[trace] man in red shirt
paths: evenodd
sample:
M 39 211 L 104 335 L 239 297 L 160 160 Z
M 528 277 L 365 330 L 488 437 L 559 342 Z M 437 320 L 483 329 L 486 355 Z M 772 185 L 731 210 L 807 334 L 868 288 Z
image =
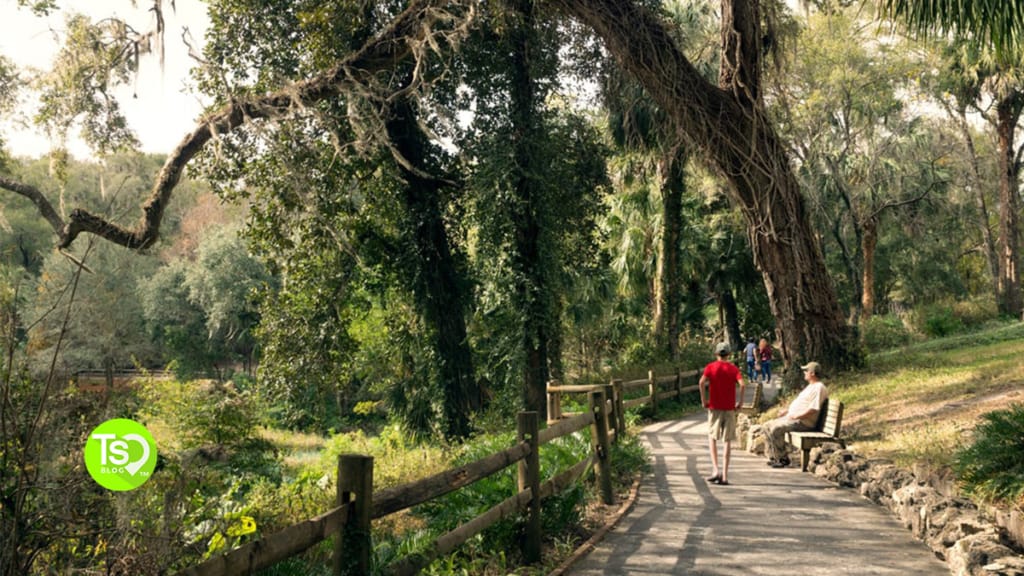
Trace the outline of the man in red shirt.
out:
M 699 383 L 699 388 L 702 405 L 708 409 L 709 448 L 713 469 L 713 475 L 706 478 L 707 482 L 728 486 L 728 470 L 731 452 L 731 441 L 736 438 L 736 411 L 741 405 L 745 387 L 739 369 L 727 360 L 730 350 L 727 343 L 719 343 L 715 350 L 717 359 L 706 366 Z M 724 441 L 723 466 L 719 467 L 717 444 L 718 439 Z M 737 397 L 736 388 L 739 383 L 739 394 Z

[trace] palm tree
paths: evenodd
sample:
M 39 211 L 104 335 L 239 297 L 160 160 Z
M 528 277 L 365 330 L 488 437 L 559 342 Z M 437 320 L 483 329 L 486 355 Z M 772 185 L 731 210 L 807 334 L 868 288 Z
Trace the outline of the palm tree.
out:
M 1024 32 L 1024 3 L 1019 0 L 976 0 L 966 3 L 955 0 L 883 0 L 881 9 L 893 19 L 907 25 L 911 30 L 924 35 L 950 34 L 973 56 L 969 62 L 960 61 L 953 65 L 970 70 L 970 74 L 959 73 L 974 79 L 975 108 L 979 99 L 992 100 L 991 110 L 981 112 L 996 130 L 999 155 L 1000 193 L 1000 207 L 996 288 L 998 306 L 1001 313 L 1020 318 L 1024 311 L 1019 270 L 1019 174 L 1021 166 L 1020 154 L 1015 151 L 1015 129 L 1024 109 L 1024 64 L 1021 57 L 1024 53 L 1020 38 Z
M 619 148 L 649 156 L 656 163 L 661 197 L 660 241 L 656 256 L 656 270 L 652 292 L 652 336 L 657 343 L 667 343 L 667 351 L 673 360 L 677 360 L 683 285 L 681 273 L 681 244 L 683 228 L 683 197 L 686 191 L 685 171 L 692 151 L 675 131 L 668 116 L 635 80 L 614 69 L 606 77 L 602 88 L 609 113 L 609 128 L 613 140 Z M 677 33 L 680 46 L 688 52 L 713 55 L 714 50 L 702 50 L 713 32 L 710 24 L 714 16 L 709 6 L 678 2 L 667 2 L 665 8 Z M 694 58 L 705 77 L 712 78 L 718 64 L 705 58 Z
M 1024 32 L 1024 3 L 1019 0 L 973 0 L 966 2 L 959 0 L 882 0 L 881 9 L 891 20 L 904 23 L 912 30 L 923 35 L 938 33 L 950 33 L 959 39 L 967 40 L 981 46 L 990 46 L 1000 58 L 1019 60 Z

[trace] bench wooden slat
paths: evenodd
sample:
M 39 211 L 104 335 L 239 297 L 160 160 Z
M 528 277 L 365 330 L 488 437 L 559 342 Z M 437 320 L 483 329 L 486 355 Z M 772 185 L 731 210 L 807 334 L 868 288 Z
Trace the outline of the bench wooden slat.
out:
M 801 451 L 801 465 L 802 471 L 807 471 L 809 460 L 809 453 L 812 448 L 826 442 L 836 442 L 845 448 L 845 443 L 839 436 L 844 408 L 842 401 L 826 399 L 818 418 L 814 431 L 796 432 L 788 432 L 785 439 L 788 443 Z
M 844 407 L 842 402 L 836 400 L 828 403 L 826 420 L 824 425 L 822 431 L 833 436 L 839 436 L 841 428 L 841 424 Z
M 763 383 L 759 381 L 755 384 L 753 398 L 750 405 L 741 405 L 739 412 L 744 414 L 753 415 L 760 412 L 763 396 Z

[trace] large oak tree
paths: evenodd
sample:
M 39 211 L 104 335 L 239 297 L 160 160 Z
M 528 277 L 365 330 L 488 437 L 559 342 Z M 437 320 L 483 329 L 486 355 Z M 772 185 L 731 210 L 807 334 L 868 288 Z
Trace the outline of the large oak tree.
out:
M 706 160 L 731 183 L 732 198 L 746 219 L 755 262 L 761 271 L 769 297 L 784 358 L 789 361 L 814 358 L 838 369 L 857 361 L 815 236 L 809 222 L 806 206 L 783 143 L 765 113 L 761 93 L 762 42 L 760 4 L 753 0 L 722 0 L 722 65 L 717 85 L 705 79 L 681 51 L 663 20 L 654 12 L 631 0 L 552 0 L 546 4 L 591 27 L 620 65 L 637 79 L 669 117 L 675 130 L 704 154 Z M 437 37 L 458 35 L 459 18 L 473 5 L 433 0 L 412 0 L 407 8 L 362 47 L 320 73 L 264 94 L 235 98 L 205 116 L 172 153 L 155 180 L 150 197 L 143 203 L 141 220 L 131 228 L 84 210 L 73 210 L 65 220 L 38 190 L 5 180 L 0 185 L 33 200 L 59 237 L 59 245 L 67 247 L 84 231 L 131 248 L 145 248 L 155 242 L 165 208 L 185 167 L 212 140 L 249 122 L 281 119 L 309 104 L 352 94 L 383 94 L 396 89 L 387 83 L 403 60 L 424 58 L 432 49 L 453 44 L 436 41 Z

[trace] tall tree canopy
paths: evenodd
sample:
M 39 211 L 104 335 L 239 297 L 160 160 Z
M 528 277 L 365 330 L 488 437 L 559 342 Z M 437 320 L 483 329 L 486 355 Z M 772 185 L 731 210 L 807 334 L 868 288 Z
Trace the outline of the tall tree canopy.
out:
M 996 130 L 999 153 L 1000 206 L 996 264 L 996 294 L 1000 312 L 1020 319 L 1024 311 L 1024 297 L 1021 293 L 1020 258 L 1020 206 L 1019 177 L 1021 166 L 1020 154 L 1015 142 L 1018 122 L 1024 109 L 1024 93 L 1021 89 L 1022 61 L 1024 54 L 1024 3 L 981 0 L 967 3 L 950 0 L 885 0 L 882 7 L 892 17 L 922 34 L 951 33 L 958 45 L 960 58 L 954 60 L 951 73 L 961 81 L 954 90 L 962 100 L 973 101 L 984 95 L 991 99 L 992 107 L 983 113 Z
M 672 127 L 730 182 L 732 200 L 744 215 L 754 256 L 768 292 L 784 357 L 788 360 L 816 358 L 838 368 L 858 361 L 849 338 L 786 148 L 764 110 L 762 91 L 762 15 L 760 2 L 729 0 L 722 1 L 721 40 L 722 61 L 717 84 L 706 79 L 681 50 L 669 24 L 656 12 L 633 1 L 591 0 L 554 0 L 533 9 L 553 7 L 590 27 L 624 69 L 635 76 L 669 119 Z M 156 178 L 139 223 L 133 227 L 120 225 L 92 212 L 76 209 L 63 218 L 37 190 L 6 186 L 35 200 L 65 247 L 86 231 L 131 248 L 146 248 L 156 239 L 164 211 L 185 166 L 204 148 L 228 146 L 238 128 L 305 118 L 309 110 L 330 105 L 346 106 L 351 129 L 335 133 L 344 151 L 375 142 L 396 153 L 396 148 L 380 141 L 391 101 L 416 93 L 426 95 L 432 74 L 466 37 L 466 25 L 482 7 L 475 3 L 413 0 L 401 12 L 382 9 L 372 14 L 382 22 L 367 29 L 375 34 L 349 34 L 338 45 L 352 46 L 352 50 L 323 51 L 318 58 L 303 60 L 287 74 L 262 76 L 259 83 L 226 99 L 183 138 Z M 327 31 L 331 31 L 332 13 L 350 20 L 361 16 L 342 6 L 322 6 L 315 12 L 323 15 Z M 419 170 L 399 153 L 396 157 L 408 169 Z M 296 6 L 281 7 L 280 16 L 295 12 Z M 242 37 L 242 44 L 260 39 Z

